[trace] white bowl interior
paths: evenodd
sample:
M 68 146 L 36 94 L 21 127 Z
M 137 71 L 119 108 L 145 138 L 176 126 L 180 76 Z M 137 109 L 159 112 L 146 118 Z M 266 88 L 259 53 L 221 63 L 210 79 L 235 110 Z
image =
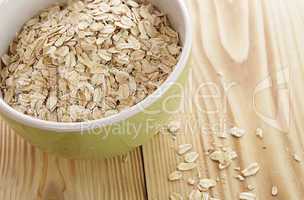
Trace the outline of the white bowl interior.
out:
M 178 31 L 180 36 L 183 47 L 183 50 L 181 58 L 174 71 L 169 77 L 167 81 L 152 95 L 148 97 L 143 101 L 136 105 L 116 115 L 106 118 L 89 122 L 81 123 L 61 123 L 44 121 L 25 115 L 14 110 L 1 99 L 0 100 L 0 111 L 10 117 L 21 123 L 38 128 L 49 130 L 57 131 L 59 132 L 66 131 L 70 132 L 89 129 L 106 125 L 126 119 L 139 112 L 142 108 L 146 108 L 150 105 L 167 90 L 171 83 L 174 83 L 184 68 L 190 52 L 192 38 L 191 31 L 191 27 L 189 19 L 183 0 L 149 0 L 161 10 L 167 14 L 174 29 Z M 0 31 L 0 55 L 3 55 L 7 50 L 9 43 L 15 36 L 25 22 L 35 15 L 39 13 L 40 10 L 60 0 L 0 0 Z

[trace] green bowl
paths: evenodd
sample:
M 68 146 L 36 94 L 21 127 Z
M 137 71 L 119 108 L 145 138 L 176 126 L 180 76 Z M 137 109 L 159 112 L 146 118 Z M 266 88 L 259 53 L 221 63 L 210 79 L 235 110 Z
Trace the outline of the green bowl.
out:
M 183 49 L 180 59 L 174 70 L 165 82 L 156 91 L 141 102 L 132 107 L 112 116 L 98 120 L 79 123 L 63 123 L 40 120 L 23 114 L 15 110 L 0 99 L 0 109 L 1 115 L 16 132 L 21 135 L 28 141 L 35 146 L 45 151 L 69 158 L 80 159 L 99 159 L 116 155 L 123 154 L 143 144 L 155 135 L 168 121 L 170 117 L 175 114 L 179 107 L 188 73 L 190 64 L 190 55 L 192 39 L 192 28 L 189 14 L 182 0 L 151 0 L 152 3 L 156 5 L 168 15 L 173 26 L 179 33 L 182 41 Z M 4 1 L 0 6 L 0 26 L 1 30 L 7 30 L 0 32 L 0 55 L 5 52 L 9 43 L 23 23 L 41 9 L 57 1 L 55 0 L 17 0 L 13 1 Z M 14 15 L 18 12 L 18 18 Z

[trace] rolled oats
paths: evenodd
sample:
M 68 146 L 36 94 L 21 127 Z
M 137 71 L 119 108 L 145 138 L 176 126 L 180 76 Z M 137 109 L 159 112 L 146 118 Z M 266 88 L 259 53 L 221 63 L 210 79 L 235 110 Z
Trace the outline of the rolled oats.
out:
M 198 185 L 201 190 L 209 190 L 211 188 L 216 186 L 216 181 L 212 179 L 202 179 L 199 181 L 199 185 Z
M 228 167 L 229 167 L 233 160 L 237 158 L 237 156 L 236 152 L 230 149 L 231 148 L 227 148 L 225 149 L 217 150 L 211 153 L 209 156 L 210 159 L 219 163 L 219 169 L 224 169 Z
M 293 159 L 297 162 L 301 162 L 301 159 L 299 155 L 295 154 L 293 154 Z
M 272 196 L 277 196 L 278 194 L 278 190 L 277 186 L 272 186 L 272 188 L 271 192 Z
M 260 138 L 261 139 L 263 139 L 263 130 L 261 128 L 257 128 L 256 131 L 256 136 Z
M 8 52 L 1 57 L 0 67 L 0 94 L 7 103 L 17 110 L 25 114 L 45 120 L 65 122 L 78 122 L 98 119 L 119 113 L 120 111 L 136 104 L 154 92 L 167 78 L 174 68 L 181 52 L 178 33 L 170 27 L 167 17 L 152 5 L 146 2 L 130 0 L 74 0 L 62 5 L 57 4 L 45 9 L 26 23 L 11 43 Z
M 260 168 L 258 164 L 259 163 L 254 162 L 256 163 L 252 163 L 247 167 L 243 170 L 242 171 L 242 175 L 245 177 L 252 176 L 257 174 Z
M 229 130 L 231 131 L 229 131 L 232 136 L 239 138 L 243 136 L 244 134 L 245 136 L 246 131 L 244 129 L 236 127 L 234 127 Z
M 248 186 L 247 184 L 247 188 L 250 192 L 251 191 L 255 189 L 255 186 L 250 184 Z
M 180 122 L 178 121 L 172 121 L 168 124 L 167 128 L 170 133 L 175 133 L 179 131 L 181 126 Z
M 244 181 L 246 179 L 241 175 L 237 175 L 234 177 L 240 181 Z
M 198 159 L 199 155 L 197 152 L 190 152 L 186 154 L 185 155 L 185 162 L 190 163 L 194 162 Z

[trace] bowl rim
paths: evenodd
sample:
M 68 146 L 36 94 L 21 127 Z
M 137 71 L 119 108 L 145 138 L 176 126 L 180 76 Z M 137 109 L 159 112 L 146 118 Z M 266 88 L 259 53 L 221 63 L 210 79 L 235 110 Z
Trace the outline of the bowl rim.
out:
M 141 112 L 146 108 L 150 106 L 162 97 L 167 92 L 171 85 L 171 84 L 176 82 L 186 66 L 190 56 L 192 45 L 193 35 L 192 24 L 189 12 L 183 0 L 176 0 L 182 12 L 182 16 L 185 21 L 185 35 L 183 49 L 179 60 L 173 71 L 169 76 L 165 82 L 155 91 L 150 95 L 140 102 L 131 107 L 124 110 L 114 115 L 100 119 L 83 122 L 56 122 L 44 120 L 39 119 L 22 113 L 14 109 L 10 106 L 0 97 L 0 112 L 4 114 L 4 116 L 12 120 L 22 124 L 30 127 L 58 133 L 81 133 L 100 128 L 120 122 L 132 117 Z

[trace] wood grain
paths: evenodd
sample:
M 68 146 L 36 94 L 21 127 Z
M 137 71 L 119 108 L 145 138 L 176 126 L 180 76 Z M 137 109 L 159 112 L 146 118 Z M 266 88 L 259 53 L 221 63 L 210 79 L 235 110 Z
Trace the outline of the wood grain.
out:
M 195 37 L 193 53 L 194 63 L 186 91 L 188 100 L 184 103 L 186 109 L 181 111 L 179 117 L 184 126 L 176 142 L 171 141 L 169 136 L 163 134 L 143 147 L 148 195 L 149 199 L 167 199 L 171 192 L 178 192 L 186 198 L 192 189 L 183 181 L 171 183 L 167 181 L 168 174 L 176 169 L 176 165 L 180 160 L 172 148 L 184 143 L 194 143 L 194 149 L 200 153 L 200 170 L 202 177 L 220 178 L 221 180 L 211 193 L 215 197 L 227 200 L 238 199 L 239 192 L 248 191 L 247 186 L 250 184 L 255 186 L 253 193 L 257 194 L 257 199 L 287 199 L 298 200 L 303 199 L 303 191 L 304 185 L 303 178 L 304 168 L 302 163 L 298 163 L 292 158 L 295 153 L 303 160 L 303 144 L 304 140 L 302 123 L 304 106 L 300 99 L 303 82 L 303 55 L 301 30 L 304 30 L 303 23 L 303 12 L 299 9 L 304 6 L 298 1 L 271 0 L 265 1 L 230 1 L 204 0 L 200 1 L 190 0 L 188 4 L 194 17 Z M 229 146 L 237 152 L 238 158 L 228 170 L 219 171 L 214 163 L 204 154 L 208 149 L 217 148 L 222 146 Z M 253 162 L 258 162 L 261 168 L 257 176 L 249 178 L 245 182 L 240 182 L 233 177 L 238 174 L 232 168 L 239 167 L 243 168 Z M 246 129 L 247 133 L 242 139 L 231 138 L 221 139 L 217 136 L 233 125 Z M 259 127 L 264 130 L 264 140 L 259 140 L 255 134 L 255 130 Z M 271 189 L 274 184 L 279 188 L 279 194 L 275 198 L 271 196 Z M 197 176 L 195 171 L 185 175 L 184 179 Z
M 0 121 L 1 130 L 0 139 L 1 143 L 0 150 L 0 199 L 7 200 L 61 200 L 65 199 L 82 200 L 111 199 L 115 200 L 120 199 L 146 199 L 145 196 L 146 191 L 145 187 L 141 152 L 139 148 L 130 153 L 126 162 L 120 157 L 101 161 L 85 161 L 69 160 L 60 158 L 44 153 L 30 145 L 17 135 L 2 121 Z
M 301 98 L 304 82 L 304 53 L 302 49 L 304 24 L 304 2 L 299 0 L 186 0 L 193 17 L 194 34 L 193 61 L 188 83 L 185 89 L 184 100 L 179 112 L 174 118 L 183 122 L 176 141 L 165 133 L 159 135 L 141 148 L 131 152 L 126 163 L 120 157 L 101 161 L 85 161 L 67 160 L 44 153 L 30 145 L 12 131 L 4 122 L 0 120 L 0 199 L 7 200 L 70 200 L 139 200 L 143 199 L 158 200 L 167 200 L 171 192 L 178 192 L 186 198 L 192 189 L 185 181 L 188 177 L 208 177 L 221 180 L 211 192 L 212 196 L 225 200 L 237 200 L 240 192 L 246 191 L 249 184 L 256 186 L 253 191 L 259 200 L 302 200 L 304 195 L 304 126 L 302 122 L 304 118 L 304 103 Z M 184 181 L 168 182 L 168 174 L 176 169 L 176 166 L 183 158 L 176 155 L 175 148 L 182 143 L 191 143 L 199 154 L 199 169 L 184 174 Z M 208 150 L 223 147 L 230 147 L 237 152 L 238 157 L 228 169 L 219 171 L 216 164 L 205 155 Z M 258 162 L 261 168 L 258 174 L 241 182 L 233 178 L 238 173 L 233 169 L 239 167 L 243 168 L 253 162 Z M 246 129 L 246 135 L 240 139 L 229 137 L 225 139 L 221 138 L 230 126 L 238 126 Z M 261 141 L 255 134 L 257 127 L 264 129 L 264 137 Z M 274 184 L 280 189 L 277 197 L 271 197 L 271 188 Z M 296 162 L 293 158 L 294 153 L 299 156 L 303 162 Z

